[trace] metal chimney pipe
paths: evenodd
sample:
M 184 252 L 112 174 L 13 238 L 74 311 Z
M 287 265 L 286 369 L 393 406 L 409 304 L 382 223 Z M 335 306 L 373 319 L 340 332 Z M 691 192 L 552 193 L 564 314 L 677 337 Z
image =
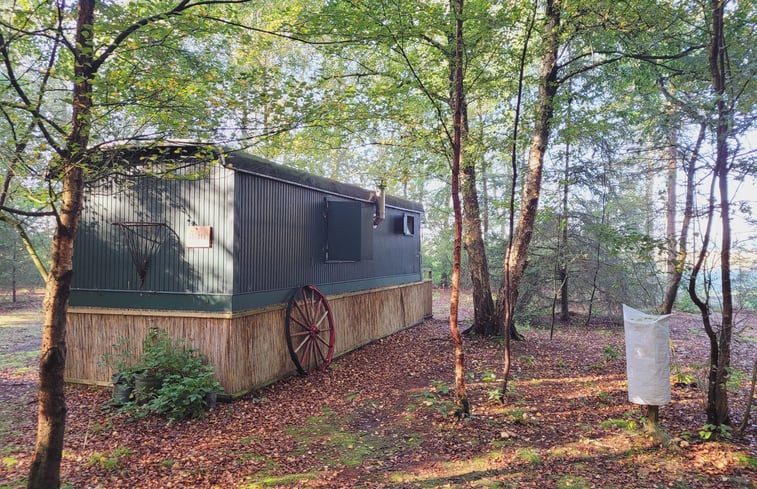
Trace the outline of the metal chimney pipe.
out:
M 376 211 L 373 223 L 374 228 L 378 226 L 385 218 L 385 214 L 386 194 L 385 192 L 386 186 L 382 180 L 378 185 L 376 192 Z

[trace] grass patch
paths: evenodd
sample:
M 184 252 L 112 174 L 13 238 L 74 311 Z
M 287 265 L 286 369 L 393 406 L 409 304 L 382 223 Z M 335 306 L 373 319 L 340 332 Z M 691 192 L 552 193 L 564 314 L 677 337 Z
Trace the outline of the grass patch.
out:
M 751 455 L 746 453 L 736 453 L 735 455 L 736 461 L 740 467 L 746 469 L 757 470 L 757 457 Z
M 300 484 L 316 478 L 318 474 L 315 470 L 310 472 L 294 474 L 287 474 L 278 476 L 272 475 L 262 475 L 260 479 L 245 483 L 239 487 L 241 489 L 259 489 L 269 487 L 283 486 L 290 487 L 298 487 Z
M 15 466 L 19 463 L 17 459 L 14 457 L 7 456 L 2 458 L 2 466 L 7 469 L 11 468 Z
M 570 475 L 566 475 L 558 479 L 556 483 L 556 489 L 588 489 L 591 487 L 591 483 L 586 479 L 582 477 L 578 476 Z
M 0 368 L 7 369 L 19 369 L 26 370 L 30 369 L 30 364 L 38 361 L 40 353 L 38 349 L 33 350 L 23 351 L 17 351 L 5 353 L 0 353 Z
M 284 433 L 294 438 L 298 441 L 306 443 L 318 438 L 322 438 L 328 435 L 338 427 L 340 423 L 335 421 L 336 413 L 328 407 L 323 407 L 320 415 L 308 417 L 303 426 L 291 426 L 284 429 Z
M 529 447 L 523 447 L 516 450 L 516 457 L 517 459 L 532 465 L 541 465 L 542 461 L 541 457 L 536 449 Z
M 97 465 L 104 470 L 116 470 L 121 468 L 123 464 L 123 459 L 129 456 L 133 453 L 132 450 L 127 447 L 119 447 L 109 453 L 105 452 L 94 452 L 89 459 L 90 464 Z
M 636 421 L 631 419 L 624 419 L 613 418 L 602 421 L 600 424 L 600 427 L 605 430 L 612 429 L 621 429 L 629 431 L 635 430 L 638 426 Z
M 530 418 L 528 414 L 524 410 L 520 408 L 515 408 L 505 412 L 504 415 L 506 422 L 513 424 L 525 425 L 529 423 Z
M 250 461 L 259 462 L 266 462 L 266 457 L 262 455 L 257 454 L 253 452 L 244 452 L 237 457 L 237 461 L 243 463 Z M 270 468 L 274 468 L 272 464 Z

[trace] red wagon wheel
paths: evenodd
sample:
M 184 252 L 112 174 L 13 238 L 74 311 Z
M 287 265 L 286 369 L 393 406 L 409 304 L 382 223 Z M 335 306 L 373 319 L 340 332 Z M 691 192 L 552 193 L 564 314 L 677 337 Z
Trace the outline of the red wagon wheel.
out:
M 334 324 L 332 312 L 325 296 L 316 288 L 310 285 L 306 285 L 295 291 L 288 304 L 286 316 L 286 336 L 288 348 L 292 359 L 299 372 L 305 374 L 316 369 L 326 369 L 333 358 L 334 342 Z

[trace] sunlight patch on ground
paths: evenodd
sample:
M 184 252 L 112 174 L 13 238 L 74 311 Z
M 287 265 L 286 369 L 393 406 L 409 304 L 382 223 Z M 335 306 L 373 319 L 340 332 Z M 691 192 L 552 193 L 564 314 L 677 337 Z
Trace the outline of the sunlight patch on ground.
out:
M 40 326 L 41 316 L 41 312 L 37 311 L 17 311 L 19 312 L 3 313 L 0 317 L 0 327 L 36 326 Z
M 389 482 L 396 484 L 404 484 L 413 483 L 422 484 L 429 481 L 444 479 L 463 479 L 483 477 L 485 473 L 497 467 L 502 462 L 502 453 L 498 451 L 492 451 L 474 458 L 449 462 L 434 462 L 415 465 L 409 471 L 391 473 L 388 478 Z
M 558 460 L 570 460 L 575 461 L 585 459 L 592 459 L 598 457 L 627 453 L 635 448 L 633 441 L 626 434 L 615 434 L 596 439 L 585 438 L 581 437 L 577 441 L 552 447 L 547 452 L 548 456 Z

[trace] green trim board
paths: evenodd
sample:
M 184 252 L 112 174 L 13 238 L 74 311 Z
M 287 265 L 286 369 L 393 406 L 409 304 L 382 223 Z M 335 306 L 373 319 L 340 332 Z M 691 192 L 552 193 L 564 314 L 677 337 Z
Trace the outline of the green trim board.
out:
M 232 312 L 232 295 L 220 294 L 206 294 L 132 291 L 90 290 L 77 289 L 71 296 L 68 304 L 72 307 L 82 307 L 134 309 L 194 311 L 227 312 Z
M 288 302 L 294 288 L 281 289 L 233 295 L 130 291 L 88 290 L 79 289 L 71 296 L 70 307 L 112 308 L 126 309 L 224 312 L 234 312 L 259 308 Z M 409 284 L 422 281 L 422 274 L 418 273 L 327 284 L 315 284 L 326 296 L 331 295 L 363 291 L 384 287 Z

